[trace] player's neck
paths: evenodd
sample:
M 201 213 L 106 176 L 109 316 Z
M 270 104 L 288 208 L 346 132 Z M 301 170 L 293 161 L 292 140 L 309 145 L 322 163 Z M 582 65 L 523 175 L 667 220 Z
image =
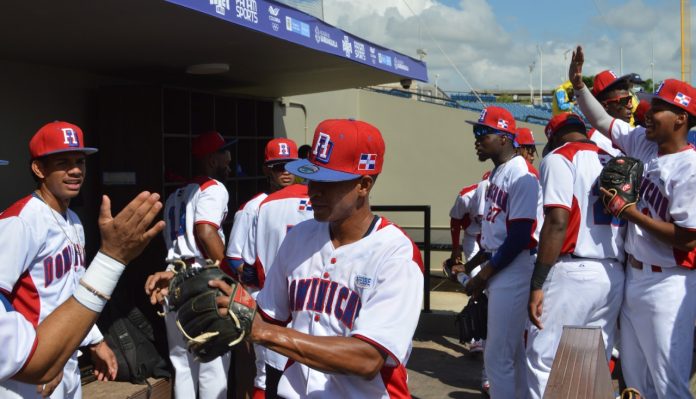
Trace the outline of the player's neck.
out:
M 680 136 L 677 138 L 671 139 L 658 143 L 658 154 L 663 155 L 674 154 L 684 150 L 685 147 L 688 146 L 688 142 L 684 136 Z
M 44 186 L 40 186 L 35 192 L 47 205 L 56 211 L 64 215 L 67 211 L 70 201 L 69 199 L 60 199 L 58 198 Z
M 331 238 L 334 248 L 350 244 L 359 240 L 365 236 L 365 234 L 372 224 L 375 215 L 371 211 L 369 205 L 367 205 L 360 208 L 346 219 L 330 222 L 330 230 Z
M 499 154 L 495 156 L 491 157 L 491 159 L 496 167 L 501 165 L 512 159 L 513 157 L 517 155 L 515 151 L 511 150 L 512 151 L 504 151 Z

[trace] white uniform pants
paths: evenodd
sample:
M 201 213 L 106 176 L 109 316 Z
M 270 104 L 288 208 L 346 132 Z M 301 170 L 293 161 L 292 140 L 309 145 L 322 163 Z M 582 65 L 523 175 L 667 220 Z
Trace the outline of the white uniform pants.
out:
M 491 385 L 490 393 L 491 399 L 502 399 L 525 398 L 527 390 L 526 377 L 526 365 L 524 345 L 524 334 L 527 322 L 527 313 L 526 308 L 528 303 L 530 282 L 536 255 L 531 255 L 529 250 L 523 250 L 508 266 L 490 279 L 487 289 L 488 295 L 488 318 L 486 346 L 484 353 L 484 361 L 487 374 Z
M 636 388 L 648 399 L 657 398 L 661 399 L 690 398 L 689 381 L 692 362 L 694 331 L 694 325 L 696 321 L 696 271 L 690 270 L 680 267 L 662 268 L 660 273 L 653 271 L 651 265 L 644 265 L 642 269 L 636 269 L 629 264 L 626 268 L 626 280 L 624 300 L 620 318 L 621 328 L 621 345 L 620 349 L 622 370 L 627 386 Z
M 230 360 L 230 352 L 207 363 L 202 363 L 194 359 L 193 355 L 188 352 L 183 336 L 176 325 L 176 312 L 170 312 L 166 313 L 165 322 L 166 326 L 170 359 L 175 371 L 175 381 L 174 390 L 175 398 L 180 399 L 196 398 L 205 399 L 225 399 L 227 395 L 227 376 Z
M 462 243 L 462 248 L 465 261 L 469 261 L 475 255 L 479 252 L 479 246 L 477 242 L 477 236 L 464 233 Z
M 554 359 L 561 337 L 564 325 L 589 326 L 601 326 L 608 362 L 611 355 L 621 304 L 623 299 L 624 279 L 623 265 L 613 259 L 581 259 L 564 256 L 553 266 L 543 286 L 544 299 L 541 319 L 544 329 L 540 330 L 530 323 L 526 347 L 528 369 L 527 380 L 529 387 L 529 398 L 542 399 Z

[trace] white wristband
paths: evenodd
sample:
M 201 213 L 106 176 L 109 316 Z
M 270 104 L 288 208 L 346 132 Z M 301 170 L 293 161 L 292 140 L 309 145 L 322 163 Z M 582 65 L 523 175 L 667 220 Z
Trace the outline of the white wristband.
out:
M 112 293 L 119 279 L 126 266 L 99 251 L 92 261 L 86 272 L 82 278 L 73 295 L 77 301 L 86 307 L 98 313 L 101 312 Z

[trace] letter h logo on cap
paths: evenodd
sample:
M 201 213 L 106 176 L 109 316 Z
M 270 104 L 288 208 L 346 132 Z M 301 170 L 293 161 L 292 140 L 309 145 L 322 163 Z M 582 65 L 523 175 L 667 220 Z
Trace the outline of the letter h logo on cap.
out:
M 312 153 L 315 155 L 315 159 L 323 163 L 328 163 L 330 160 L 332 150 L 334 145 L 331 139 L 330 135 L 320 132 L 314 148 Z

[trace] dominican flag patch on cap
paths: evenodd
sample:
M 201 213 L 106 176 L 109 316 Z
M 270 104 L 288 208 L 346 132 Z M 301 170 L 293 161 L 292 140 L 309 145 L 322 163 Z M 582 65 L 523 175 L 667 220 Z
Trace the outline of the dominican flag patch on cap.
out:
M 358 170 L 374 170 L 376 165 L 377 154 L 370 154 L 362 153 L 360 157 L 359 163 L 358 166 Z
M 504 129 L 508 129 L 509 124 L 508 123 L 505 119 L 498 119 L 497 126 L 499 128 Z
M 684 106 L 689 106 L 692 98 L 680 92 L 678 92 L 675 97 L 674 101 Z
M 310 201 L 306 199 L 301 199 L 303 200 L 300 200 L 299 208 L 297 208 L 301 211 L 312 211 L 313 209 Z

